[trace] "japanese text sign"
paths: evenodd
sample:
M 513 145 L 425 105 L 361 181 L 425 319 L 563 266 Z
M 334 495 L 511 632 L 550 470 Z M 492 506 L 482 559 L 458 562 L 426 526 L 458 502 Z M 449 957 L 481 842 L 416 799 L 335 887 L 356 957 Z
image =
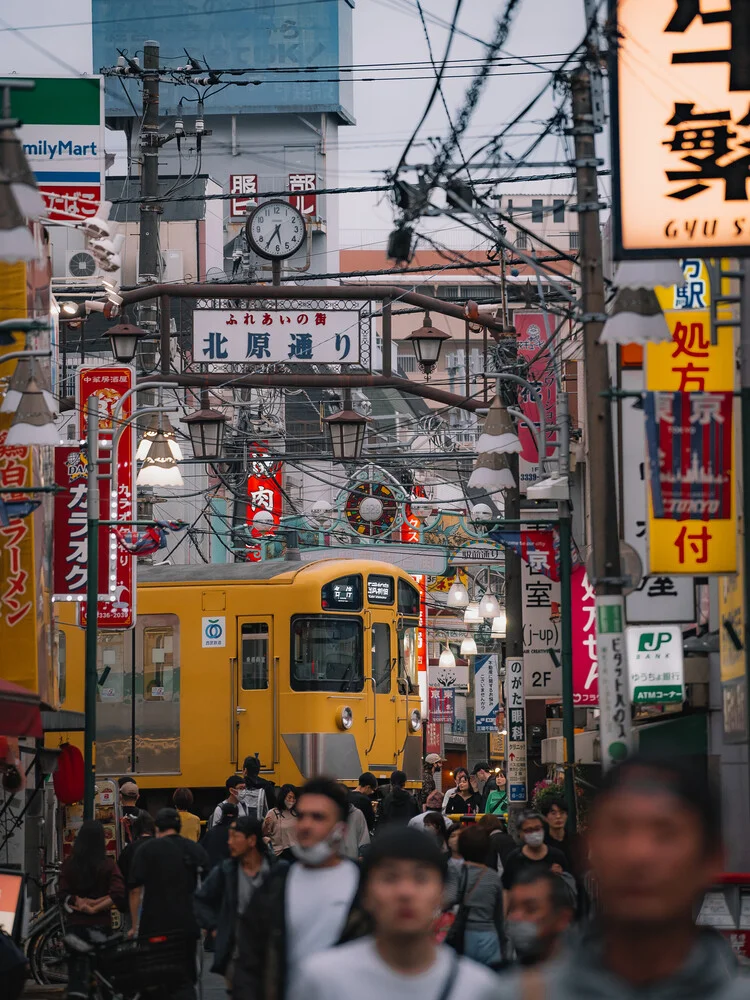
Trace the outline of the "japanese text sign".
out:
M 554 453 L 557 389 L 554 367 L 549 364 L 549 354 L 545 349 L 548 335 L 544 312 L 514 311 L 513 316 L 519 358 L 523 358 L 528 364 L 528 373 L 525 377 L 540 392 L 547 428 L 547 458 Z M 527 485 L 535 481 L 538 463 L 538 450 L 530 429 L 523 422 L 519 422 L 518 433 L 522 448 L 519 458 L 519 484 L 521 492 L 525 494 Z M 539 421 L 538 404 L 527 390 L 523 389 L 520 410 L 538 426 Z
M 99 597 L 97 618 L 99 629 L 122 629 L 135 627 L 136 560 L 118 544 L 114 530 L 103 526 L 100 530 L 99 547 Z M 135 384 L 135 373 L 132 367 L 123 365 L 79 368 L 77 402 L 80 438 L 86 437 L 88 399 L 93 395 L 98 398 L 100 448 L 105 439 L 111 440 L 123 421 L 133 414 L 133 396 L 128 397 L 118 410 L 119 401 Z M 120 433 L 117 448 L 117 496 L 112 496 L 110 479 L 100 479 L 100 520 L 130 521 L 134 518 L 135 462 L 134 436 L 135 428 L 133 423 Z M 87 608 L 84 602 L 79 604 L 79 624 L 86 625 Z M 109 463 L 99 466 L 100 473 L 110 473 Z
M 627 626 L 626 631 L 627 655 L 631 702 L 635 705 L 681 703 L 684 699 L 683 637 L 680 626 L 661 625 L 657 626 Z
M 602 765 L 605 770 L 622 760 L 630 751 L 632 740 L 631 715 L 624 629 L 624 599 L 619 596 L 598 595 L 596 599 L 596 629 L 601 745 Z
M 595 593 L 583 566 L 577 566 L 571 574 L 571 626 L 573 645 L 573 679 L 574 705 L 582 707 L 596 707 L 599 701 L 596 626 L 596 610 Z
M 230 217 L 245 219 L 249 212 L 250 208 L 257 206 L 258 178 L 257 174 L 231 174 L 229 180 L 230 208 Z
M 507 785 L 509 802 L 515 803 L 527 802 L 528 794 L 524 688 L 524 660 L 516 658 L 507 658 L 506 663 L 506 720 L 508 739 L 508 762 Z
M 452 725 L 455 717 L 455 690 L 452 688 L 439 688 L 431 687 L 428 689 L 429 713 L 430 722 Z
M 310 308 L 291 311 L 261 310 L 248 311 L 196 310 L 193 314 L 193 356 L 196 363 L 209 364 L 220 362 L 256 364 L 261 363 L 358 363 L 360 359 L 359 312 L 354 310 L 321 310 Z
M 34 550 L 31 518 L 8 516 L 6 524 L 0 524 L 0 623 L 8 630 L 6 643 L 10 649 L 12 630 L 19 628 L 28 617 L 34 618 Z M 29 495 L 22 491 L 32 485 L 31 466 L 31 448 L 23 446 L 10 446 L 3 444 L 7 431 L 3 428 L 0 432 L 0 485 L 4 488 L 18 488 L 20 492 L 4 494 L 2 498 L 6 504 L 29 499 Z M 18 655 L 18 649 L 14 646 L 14 655 Z
M 281 518 L 283 503 L 281 464 L 267 459 L 268 449 L 264 444 L 253 445 L 250 454 L 250 467 L 247 485 L 246 523 L 251 529 L 251 536 L 258 541 L 262 536 L 272 535 Z M 256 543 L 247 547 L 245 553 L 246 561 L 258 562 L 262 557 L 262 546 Z M 264 522 L 261 530 L 252 526 L 254 519 L 262 513 L 262 517 L 259 523 Z M 268 513 L 272 518 L 272 523 L 267 520 Z
M 562 696 L 562 678 L 559 664 L 561 655 L 561 586 L 559 580 L 551 578 L 544 570 L 548 567 L 540 561 L 522 559 L 521 565 L 521 578 L 523 609 L 523 652 L 526 686 L 525 697 L 553 698 Z M 553 532 L 537 532 L 538 535 L 546 535 L 552 542 Z M 550 650 L 557 654 L 557 665 L 553 659 Z M 550 555 L 543 550 L 539 550 L 539 555 Z
M 617 46 L 613 46 L 615 66 L 612 89 L 613 161 L 616 170 L 614 190 L 616 257 L 641 256 L 648 250 L 660 257 L 723 249 L 737 256 L 747 254 L 750 219 L 746 210 L 749 161 L 746 147 L 750 139 L 750 64 L 746 0 L 609 0 L 617 21 Z
M 496 732 L 496 719 L 500 709 L 500 699 L 497 654 L 474 656 L 475 732 Z
M 289 202 L 305 217 L 317 217 L 317 207 L 315 190 L 316 186 L 316 173 L 291 173 L 288 178 L 289 182 Z
M 85 452 L 71 445 L 55 448 L 55 481 L 59 489 L 54 501 L 53 572 L 53 600 L 83 601 L 86 595 L 87 579 L 87 514 L 88 458 Z

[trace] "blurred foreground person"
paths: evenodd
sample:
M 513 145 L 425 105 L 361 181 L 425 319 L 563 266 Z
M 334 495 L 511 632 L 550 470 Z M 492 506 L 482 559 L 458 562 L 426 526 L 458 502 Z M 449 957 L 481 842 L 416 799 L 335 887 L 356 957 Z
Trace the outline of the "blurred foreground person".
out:
M 347 791 L 335 781 L 321 777 L 309 780 L 300 790 L 297 802 L 297 841 L 292 848 L 296 861 L 290 865 L 280 860 L 254 895 L 251 904 L 240 920 L 237 940 L 238 948 L 233 984 L 233 1000 L 282 1000 L 303 995 L 294 987 L 294 979 L 302 961 L 311 955 L 366 933 L 366 919 L 359 906 L 359 870 L 356 864 L 342 856 L 349 806 Z
M 520 872 L 508 896 L 508 906 L 505 925 L 505 933 L 516 953 L 518 961 L 523 965 L 531 965 L 547 961 L 557 955 L 562 937 L 572 923 L 575 912 L 575 901 L 570 888 L 560 876 L 552 872 L 532 869 Z
M 464 864 L 449 869 L 446 887 L 444 906 L 448 908 L 458 905 L 459 910 L 454 928 L 460 923 L 461 930 L 456 936 L 454 947 L 468 957 L 489 966 L 499 966 L 502 958 L 503 924 L 504 903 L 502 882 L 496 870 L 488 868 L 486 863 L 490 848 L 490 835 L 487 829 L 478 825 L 471 825 L 460 832 L 458 839 L 458 848 Z
M 351 996 L 392 1000 L 457 1000 L 462 997 L 478 1000 L 495 1000 L 498 979 L 474 962 L 435 942 L 433 931 L 436 913 L 441 908 L 445 867 L 443 855 L 434 840 L 413 827 L 394 827 L 378 834 L 363 865 L 362 880 L 363 905 L 372 919 L 373 935 L 316 955 L 303 963 L 294 997 L 306 1000 L 350 1000 Z
M 575 998 L 623 1000 L 641 995 L 662 1000 L 745 1000 L 750 997 L 750 980 L 739 978 L 739 970 L 727 943 L 713 930 L 694 926 L 694 908 L 722 868 L 720 807 L 704 779 L 687 761 L 650 759 L 636 755 L 607 773 L 591 811 L 588 829 L 589 858 L 598 891 L 597 915 L 589 930 L 560 959 L 503 980 L 497 1000 L 516 1000 L 532 987 L 535 997 L 567 1000 Z

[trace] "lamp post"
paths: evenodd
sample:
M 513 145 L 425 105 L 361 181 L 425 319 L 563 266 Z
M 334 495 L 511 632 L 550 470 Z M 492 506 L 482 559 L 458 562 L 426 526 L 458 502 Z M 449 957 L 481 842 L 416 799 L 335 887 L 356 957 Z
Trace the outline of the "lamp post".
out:
M 150 334 L 147 331 L 129 323 L 120 323 L 109 328 L 107 334 L 110 339 L 112 352 L 118 362 L 124 364 L 130 364 L 136 356 L 139 343 Z
M 221 412 L 209 408 L 208 391 L 204 390 L 201 396 L 201 408 L 183 420 L 188 427 L 194 458 L 208 460 L 217 458 L 221 455 L 227 418 Z
M 419 368 L 428 377 L 437 365 L 444 341 L 452 339 L 450 335 L 432 326 L 430 313 L 426 312 L 424 316 L 424 325 L 407 336 L 404 340 L 412 344 Z
M 332 452 L 335 460 L 339 462 L 351 462 L 359 459 L 362 451 L 368 419 L 353 409 L 350 391 L 346 389 L 342 411 L 324 419 L 330 435 Z

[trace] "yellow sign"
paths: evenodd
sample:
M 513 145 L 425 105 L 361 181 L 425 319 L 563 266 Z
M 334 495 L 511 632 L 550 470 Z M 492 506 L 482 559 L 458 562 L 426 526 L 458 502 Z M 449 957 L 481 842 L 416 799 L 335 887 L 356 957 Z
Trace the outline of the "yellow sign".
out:
M 504 736 L 499 732 L 491 732 L 489 735 L 489 754 L 491 759 L 504 759 L 505 755 Z
M 747 145 L 750 140 L 750 117 L 748 113 L 749 70 L 742 31 L 733 22 L 742 15 L 732 9 L 742 5 L 734 0 L 616 0 L 616 78 L 612 82 L 612 117 L 619 191 L 614 190 L 616 257 L 658 250 L 657 256 L 682 256 L 704 252 L 746 253 L 750 228 L 750 214 L 747 210 Z

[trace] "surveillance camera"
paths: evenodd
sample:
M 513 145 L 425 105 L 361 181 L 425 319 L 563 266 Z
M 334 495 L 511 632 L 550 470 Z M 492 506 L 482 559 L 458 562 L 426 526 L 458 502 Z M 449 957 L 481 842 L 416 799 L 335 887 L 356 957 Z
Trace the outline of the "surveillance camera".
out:
M 527 499 L 538 500 L 565 501 L 570 499 L 569 481 L 567 476 L 562 476 L 558 473 L 553 473 L 552 475 L 533 484 L 530 484 L 527 488 Z

